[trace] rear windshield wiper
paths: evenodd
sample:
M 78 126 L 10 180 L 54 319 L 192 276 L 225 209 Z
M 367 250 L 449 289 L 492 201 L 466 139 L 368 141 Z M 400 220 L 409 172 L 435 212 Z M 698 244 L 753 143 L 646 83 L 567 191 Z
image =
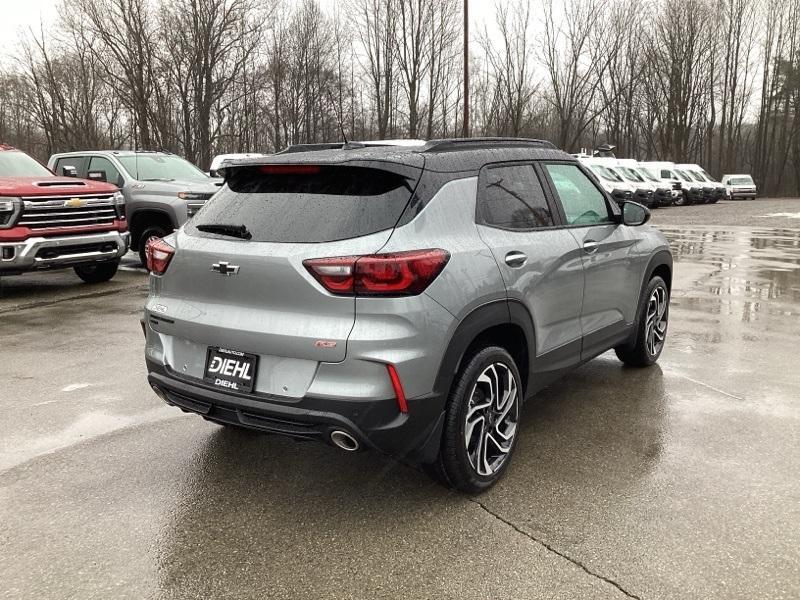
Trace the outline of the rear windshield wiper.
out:
M 248 240 L 252 239 L 252 235 L 248 230 L 245 225 L 219 224 L 199 224 L 194 227 L 200 231 Z

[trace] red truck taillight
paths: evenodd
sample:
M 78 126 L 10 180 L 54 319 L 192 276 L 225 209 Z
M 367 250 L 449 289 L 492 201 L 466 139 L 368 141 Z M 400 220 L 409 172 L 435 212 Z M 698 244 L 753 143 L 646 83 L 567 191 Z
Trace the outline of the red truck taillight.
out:
M 352 256 L 309 259 L 303 262 L 304 266 L 324 288 L 333 294 L 351 296 L 399 296 L 416 295 L 424 291 L 439 274 L 447 263 L 450 257 L 449 253 L 440 249 L 415 250 L 414 251 L 360 256 Z
M 146 260 L 146 266 L 149 271 L 156 275 L 163 275 L 166 271 L 175 252 L 175 249 L 161 238 L 152 238 L 147 241 L 145 248 Z

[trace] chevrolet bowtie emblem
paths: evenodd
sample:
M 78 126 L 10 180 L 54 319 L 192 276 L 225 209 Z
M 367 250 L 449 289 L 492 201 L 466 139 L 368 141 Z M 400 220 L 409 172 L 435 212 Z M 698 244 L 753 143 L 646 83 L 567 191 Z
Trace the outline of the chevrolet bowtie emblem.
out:
M 211 270 L 220 274 L 227 276 L 238 274 L 240 267 L 236 265 L 231 265 L 226 262 L 220 262 L 212 265 Z
M 63 206 L 70 208 L 78 208 L 82 207 L 86 205 L 86 201 L 80 198 L 72 198 L 65 201 Z

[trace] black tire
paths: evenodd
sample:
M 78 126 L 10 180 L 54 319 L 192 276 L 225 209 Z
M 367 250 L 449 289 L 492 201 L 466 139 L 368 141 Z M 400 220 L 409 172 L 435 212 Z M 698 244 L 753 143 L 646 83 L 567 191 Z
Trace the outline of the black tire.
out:
M 684 192 L 683 192 L 677 197 L 676 197 L 673 203 L 674 206 L 685 206 L 689 204 L 688 198 Z
M 632 343 L 615 348 L 616 355 L 626 365 L 634 367 L 647 367 L 656 363 L 664 347 L 666 338 L 669 313 L 669 289 L 664 280 L 658 276 L 654 276 L 650 281 L 641 298 L 638 310 L 639 317 L 636 325 L 635 338 Z M 650 330 L 649 325 L 650 317 L 653 307 L 659 321 L 653 326 L 653 339 L 649 338 Z M 656 296 L 657 289 L 663 296 L 663 308 Z M 656 332 L 656 327 L 661 338 L 660 343 Z
M 111 280 L 115 275 L 119 266 L 119 260 L 114 261 L 94 263 L 74 266 L 74 270 L 77 276 L 86 283 L 102 283 Z
M 146 268 L 146 257 L 145 250 L 147 242 L 152 238 L 162 238 L 169 234 L 162 226 L 152 226 L 147 228 L 143 231 L 138 243 L 138 249 L 141 265 Z
M 424 466 L 427 472 L 446 486 L 471 495 L 485 491 L 501 478 L 509 464 L 517 441 L 523 394 L 518 368 L 512 356 L 503 348 L 496 346 L 484 346 L 466 358 L 453 383 L 448 399 L 440 449 L 436 463 Z M 486 438 L 490 435 L 506 442 L 506 450 L 500 451 L 499 445 L 490 445 L 498 457 L 488 474 L 480 473 L 470 460 L 469 443 L 465 438 L 467 431 L 467 418 L 469 414 L 478 414 L 480 405 L 486 400 L 484 389 L 488 389 L 488 384 L 478 382 L 479 378 L 491 367 L 499 374 L 497 379 L 506 379 L 507 383 L 501 382 L 507 389 L 511 389 L 510 380 L 502 375 L 512 375 L 516 393 L 513 406 L 501 405 L 506 414 L 505 418 L 501 416 L 502 410 L 493 417 L 477 415 L 482 421 L 481 428 L 490 419 L 493 425 L 485 435 L 483 428 L 471 436 L 472 440 L 486 444 Z M 510 440 L 501 436 L 499 427 L 504 427 L 505 435 L 511 431 Z M 494 411 L 496 406 L 492 403 L 484 412 Z M 487 451 L 483 463 L 489 465 Z M 477 446 L 476 453 L 480 454 L 481 446 Z M 477 420 L 472 420 L 474 432 Z M 513 425 L 513 430 L 509 429 L 508 425 Z M 507 401 L 513 400 L 510 394 Z

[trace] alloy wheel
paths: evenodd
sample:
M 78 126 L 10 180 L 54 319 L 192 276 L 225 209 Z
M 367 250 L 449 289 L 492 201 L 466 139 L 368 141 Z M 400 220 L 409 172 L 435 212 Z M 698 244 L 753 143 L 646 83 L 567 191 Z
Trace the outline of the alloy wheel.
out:
M 464 441 L 470 464 L 480 476 L 491 476 L 498 472 L 508 457 L 513 445 L 519 417 L 519 388 L 513 372 L 508 366 L 500 362 L 496 362 L 485 368 L 473 387 L 467 408 L 464 435 Z
M 651 356 L 657 356 L 664 344 L 666 336 L 667 324 L 667 315 L 668 295 L 667 291 L 664 287 L 660 285 L 654 289 L 648 302 L 646 317 L 645 330 L 646 349 Z

